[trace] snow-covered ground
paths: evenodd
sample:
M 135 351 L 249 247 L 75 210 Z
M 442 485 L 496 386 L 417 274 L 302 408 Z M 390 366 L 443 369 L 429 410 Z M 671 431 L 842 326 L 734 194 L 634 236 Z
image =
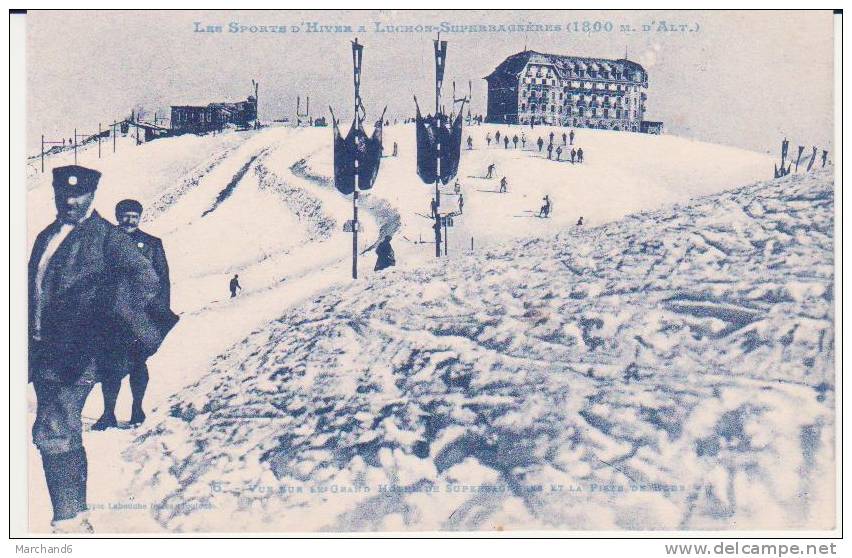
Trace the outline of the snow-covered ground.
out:
M 363 250 L 381 234 L 393 234 L 399 267 L 376 275 L 371 252 L 360 259 L 361 280 L 350 283 L 351 236 L 341 231 L 352 204 L 331 185 L 331 129 L 272 128 L 255 132 L 164 139 L 97 158 L 96 147 L 79 152 L 79 162 L 104 171 L 96 206 L 108 218 L 117 199 L 134 196 L 148 208 L 142 228 L 163 238 L 172 269 L 173 305 L 183 318 L 150 363 L 149 421 L 140 428 L 83 434 L 92 459 L 89 488 L 94 522 L 99 531 L 257 531 L 326 529 L 673 528 L 827 527 L 833 522 L 832 183 L 828 174 L 763 183 L 707 198 L 688 200 L 766 177 L 773 163 L 764 155 L 672 137 L 579 130 L 575 143 L 585 149 L 585 164 L 550 161 L 531 149 L 484 148 L 484 134 L 508 127 L 470 127 L 476 149 L 463 152 L 459 174 L 466 205 L 450 234 L 450 256 L 435 262 L 431 234 L 427 213 L 433 187 L 421 184 L 414 173 L 414 129 L 403 125 L 387 127 L 386 154 L 397 140 L 401 156 L 384 158 L 375 188 L 362 198 Z M 49 174 L 29 174 L 30 239 L 52 218 Z M 30 478 L 32 529 L 46 529 L 50 512 L 43 480 L 37 473 Z M 98 388 L 83 413 L 88 425 L 101 414 Z M 246 291 L 228 300 L 227 280 L 237 272 Z M 535 218 L 545 193 L 554 201 L 552 219 Z M 548 128 L 524 129 L 528 148 Z M 509 194 L 495 194 L 501 176 L 509 180 Z M 495 180 L 481 179 L 491 161 L 497 165 Z M 441 210 L 455 209 L 455 196 L 444 195 Z M 49 167 L 67 162 L 65 154 L 51 157 Z M 129 404 L 123 392 L 118 417 Z M 588 225 L 572 227 L 581 214 Z

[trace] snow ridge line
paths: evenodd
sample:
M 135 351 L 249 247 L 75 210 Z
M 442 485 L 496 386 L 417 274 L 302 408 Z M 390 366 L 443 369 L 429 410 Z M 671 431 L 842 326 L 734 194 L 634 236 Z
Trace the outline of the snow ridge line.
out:
M 268 148 L 266 148 L 255 154 L 250 157 L 250 158 L 234 175 L 229 183 L 219 193 L 213 205 L 202 213 L 201 217 L 204 217 L 216 210 L 221 203 L 228 199 L 254 162 L 261 156 L 268 152 Z
M 388 201 L 381 199 L 376 199 L 368 192 L 362 192 L 360 199 L 360 207 L 371 215 L 379 226 L 379 230 L 373 243 L 367 246 L 363 253 L 369 252 L 386 236 L 392 236 L 401 227 L 401 217 L 396 209 Z M 288 168 L 296 176 L 320 186 L 330 188 L 335 184 L 333 178 L 313 173 L 309 167 L 309 155 L 299 160 Z
M 275 193 L 288 208 L 302 221 L 306 224 L 310 235 L 309 240 L 324 240 L 330 237 L 336 226 L 336 220 L 325 212 L 321 201 L 312 195 L 305 189 L 289 184 L 266 166 L 262 161 L 269 153 L 264 153 L 253 169 L 258 181 L 259 189 Z
M 185 195 L 198 186 L 207 175 L 224 160 L 235 151 L 238 147 L 229 147 L 220 151 L 206 161 L 196 166 L 179 184 L 168 189 L 146 208 L 141 221 L 146 223 L 154 220 L 169 210 Z

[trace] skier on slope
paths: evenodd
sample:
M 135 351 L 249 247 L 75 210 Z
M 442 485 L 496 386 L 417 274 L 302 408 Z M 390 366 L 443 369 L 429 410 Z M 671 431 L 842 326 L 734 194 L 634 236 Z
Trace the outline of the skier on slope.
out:
M 229 287 L 231 295 L 231 299 L 237 296 L 237 290 L 243 290 L 239 282 L 238 276 L 236 273 L 233 278 L 230 280 Z
M 550 214 L 551 210 L 551 202 L 548 195 L 545 195 L 543 199 L 544 203 L 540 210 L 539 217 L 548 218 Z

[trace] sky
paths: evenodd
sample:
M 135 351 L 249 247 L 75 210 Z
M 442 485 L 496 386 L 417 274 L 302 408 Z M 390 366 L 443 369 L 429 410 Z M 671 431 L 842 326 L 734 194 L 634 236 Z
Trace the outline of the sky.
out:
M 776 152 L 783 136 L 795 144 L 830 146 L 833 138 L 834 29 L 831 11 L 419 11 L 377 11 L 29 11 L 26 47 L 28 152 L 38 154 L 41 133 L 48 139 L 70 138 L 75 128 L 87 134 L 141 107 L 145 119 L 167 114 L 170 105 L 243 100 L 252 92 L 252 79 L 258 80 L 260 120 L 295 117 L 297 95 L 310 96 L 312 117 L 327 116 L 329 105 L 344 122 L 352 117 L 353 93 L 351 39 L 364 44 L 362 95 L 369 119 L 377 117 L 386 104 L 390 120 L 414 114 L 414 94 L 427 110 L 434 105 L 433 26 L 452 25 L 440 37 L 448 42 L 444 93 L 449 98 L 454 80 L 460 97 L 472 83 L 472 111 L 485 113 L 487 90 L 484 79 L 505 57 L 527 49 L 548 53 L 609 58 L 627 57 L 642 64 L 650 74 L 646 119 L 663 121 L 667 133 L 764 152 Z M 231 32 L 231 25 L 277 27 L 285 32 Z M 351 26 L 338 32 L 311 31 L 309 24 Z M 198 32 L 207 26 L 221 26 L 222 32 Z M 462 31 L 462 26 L 483 25 L 486 30 Z

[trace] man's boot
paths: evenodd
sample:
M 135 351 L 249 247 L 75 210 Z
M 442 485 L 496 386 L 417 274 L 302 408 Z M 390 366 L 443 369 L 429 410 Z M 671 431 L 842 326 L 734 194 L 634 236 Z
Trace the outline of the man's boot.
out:
M 53 522 L 62 522 L 73 519 L 79 514 L 86 511 L 87 461 L 85 451 L 82 447 L 77 449 L 57 454 L 42 454 L 43 466 L 47 485 L 53 509 Z
M 145 413 L 142 409 L 141 402 L 139 403 L 134 402 L 132 408 L 129 424 L 133 425 L 137 425 L 141 424 L 145 421 L 146 417 Z
M 114 414 L 108 414 L 105 412 L 93 425 L 90 429 L 97 431 L 101 431 L 105 430 L 109 428 L 117 428 L 118 425 L 117 420 Z
M 90 522 L 87 513 L 79 514 L 73 518 L 67 520 L 51 521 L 52 534 L 93 534 L 94 530 Z
M 121 385 L 121 379 L 108 378 L 101 381 L 101 386 L 104 402 L 104 410 L 101 416 L 92 427 L 92 430 L 101 431 L 111 428 L 116 428 L 118 425 L 115 413 L 116 404 Z
M 142 405 L 148 384 L 149 378 L 147 366 L 143 360 L 137 363 L 130 375 L 129 382 L 133 400 L 130 421 L 130 425 L 137 425 L 141 424 L 145 421 L 146 416 L 142 409 Z

